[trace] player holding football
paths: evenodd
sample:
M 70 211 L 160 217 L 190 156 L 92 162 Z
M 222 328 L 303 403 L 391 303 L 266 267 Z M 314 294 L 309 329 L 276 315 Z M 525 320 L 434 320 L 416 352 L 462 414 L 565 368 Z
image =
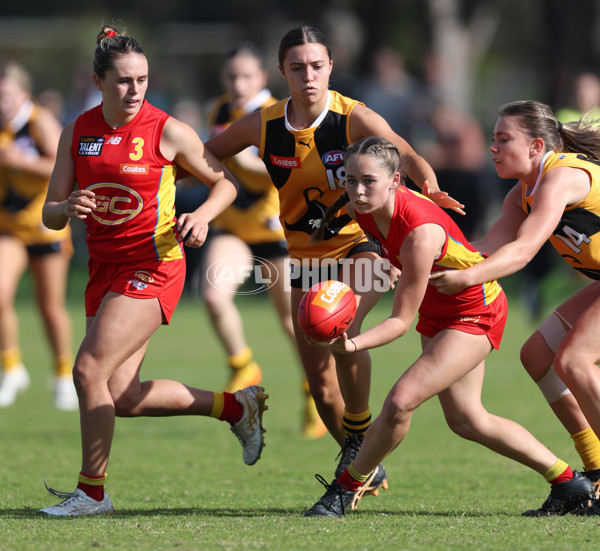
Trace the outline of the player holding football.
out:
M 362 351 L 389 343 L 407 333 L 418 313 L 417 331 L 421 334 L 423 352 L 395 383 L 385 400 L 382 411 L 367 431 L 360 451 L 348 468 L 330 484 L 321 479 L 328 491 L 306 512 L 306 516 L 342 516 L 347 508 L 355 508 L 369 474 L 401 443 L 408 431 L 413 412 L 424 402 L 437 394 L 449 427 L 463 438 L 477 442 L 538 472 L 552 485 L 550 495 L 541 508 L 525 512 L 526 517 L 567 513 L 587 503 L 593 494 L 593 483 L 557 457 L 516 422 L 487 413 L 481 402 L 485 359 L 493 349 L 499 347 L 506 320 L 507 308 L 505 295 L 497 280 L 471 286 L 449 297 L 429 285 L 429 274 L 443 268 L 461 270 L 482 261 L 484 257 L 470 245 L 460 230 L 447 214 L 425 197 L 405 187 L 400 152 L 395 145 L 382 138 L 369 138 L 356 143 L 346 151 L 346 193 L 328 209 L 322 224 L 325 230 L 333 213 L 348 201 L 347 211 L 381 248 L 382 253 L 402 272 L 397 282 L 391 316 L 358 336 L 343 335 L 337 340 L 319 344 L 340 354 L 353 355 Z
M 372 266 L 378 256 L 360 228 L 343 210 L 339 212 L 326 239 L 317 245 L 309 239 L 325 209 L 339 197 L 345 185 L 343 157 L 346 146 L 366 136 L 381 135 L 395 143 L 407 161 L 407 173 L 418 185 L 429 190 L 429 195 L 444 205 L 461 209 L 457 203 L 438 190 L 434 173 L 426 161 L 418 155 L 406 141 L 394 133 L 382 117 L 355 100 L 328 89 L 333 65 L 330 48 L 324 34 L 312 27 L 301 27 L 289 31 L 281 40 L 279 50 L 279 70 L 289 87 L 290 97 L 272 106 L 239 119 L 221 133 L 207 141 L 206 147 L 221 161 L 250 146 L 256 146 L 279 193 L 280 215 L 292 261 L 291 290 L 292 312 L 296 312 L 304 292 L 320 280 L 341 279 L 355 290 L 358 304 L 356 318 L 350 330 L 352 335 L 357 333 L 365 316 L 382 294 L 375 289 L 356 289 L 356 277 L 370 277 L 356 269 L 357 263 L 341 262 L 350 259 Z M 370 382 L 370 356 L 366 351 L 350 356 L 316 347 L 307 342 L 294 317 L 294 332 L 306 376 L 319 413 L 330 433 L 343 448 L 336 472 L 343 471 L 354 457 L 371 422 L 369 404 Z M 386 483 L 387 476 L 380 466 L 371 481 L 373 489 Z
M 236 198 L 237 185 L 229 173 L 205 148 L 196 131 L 149 104 L 144 98 L 148 84 L 148 60 L 137 41 L 106 25 L 98 35 L 94 61 L 94 84 L 102 94 L 102 103 L 66 126 L 61 136 L 57 158 L 43 210 L 43 222 L 52 229 L 64 228 L 71 218 L 81 219 L 87 224 L 90 278 L 85 292 L 86 332 L 75 361 L 74 378 L 79 398 L 82 451 L 82 464 L 77 487 L 73 493 L 50 491 L 64 499 L 60 504 L 42 509 L 38 513 L 54 516 L 108 514 L 115 510 L 104 486 L 116 417 L 200 415 L 227 421 L 242 444 L 244 462 L 251 465 L 259 459 L 263 445 L 262 413 L 266 397 L 261 387 L 251 386 L 231 394 L 195 389 L 173 380 L 140 381 L 141 366 L 151 335 L 163 324 L 168 324 L 181 294 L 185 277 L 184 243 L 194 248 L 203 245 L 209 222 Z M 178 165 L 211 187 L 207 200 L 197 209 L 174 220 L 175 179 Z

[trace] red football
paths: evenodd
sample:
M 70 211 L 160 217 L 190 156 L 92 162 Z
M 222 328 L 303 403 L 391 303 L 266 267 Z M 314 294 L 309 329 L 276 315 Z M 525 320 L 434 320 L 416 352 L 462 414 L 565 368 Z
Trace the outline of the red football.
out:
M 343 282 L 333 280 L 329 280 L 317 284 L 310 288 L 303 296 L 298 309 L 298 324 L 306 335 L 316 340 L 326 341 L 335 339 L 349 328 L 354 319 L 357 305 L 355 296 L 351 288 Z

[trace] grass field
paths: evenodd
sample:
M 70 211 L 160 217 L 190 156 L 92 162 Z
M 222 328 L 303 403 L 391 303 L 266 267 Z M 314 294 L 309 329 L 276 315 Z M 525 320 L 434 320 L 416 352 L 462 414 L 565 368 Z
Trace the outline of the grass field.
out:
M 466 549 L 490 550 L 579 549 L 597 545 L 600 535 L 600 519 L 574 517 L 529 519 L 519 516 L 523 510 L 541 505 L 549 490 L 542 477 L 475 444 L 460 439 L 446 428 L 436 399 L 425 404 L 416 412 L 408 438 L 385 462 L 389 475 L 389 490 L 363 500 L 359 510 L 341 519 L 306 519 L 303 514 L 325 491 L 312 476 L 316 473 L 332 478 L 338 448 L 330 437 L 308 442 L 299 436 L 301 409 L 300 372 L 266 299 L 252 297 L 239 302 L 247 321 L 248 339 L 264 371 L 270 409 L 265 413 L 266 446 L 261 460 L 253 467 L 243 465 L 240 446 L 225 424 L 208 418 L 118 419 L 106 486 L 118 513 L 108 517 L 61 519 L 38 517 L 34 511 L 57 501 L 43 488 L 43 473 L 51 487 L 72 492 L 80 464 L 78 414 L 55 411 L 51 402 L 49 357 L 39 320 L 25 290 L 19 302 L 24 358 L 32 377 L 32 387 L 11 407 L 0 411 L 0 550 L 116 549 L 133 550 L 201 549 L 206 550 L 433 550 Z M 502 349 L 489 358 L 483 400 L 490 411 L 519 421 L 575 468 L 582 468 L 568 437 L 518 363 L 518 350 L 532 326 L 514 300 Z M 205 389 L 220 389 L 226 377 L 222 352 L 214 341 L 202 306 L 188 297 L 181 302 L 170 327 L 162 327 L 154 337 L 142 371 L 145 378 L 171 377 Z M 388 389 L 418 352 L 418 338 L 414 331 L 405 338 L 372 353 L 374 367 L 371 409 L 377 414 Z M 77 288 L 70 292 L 77 344 L 82 337 L 84 318 Z M 387 296 L 369 315 L 367 327 L 388 314 L 390 305 Z

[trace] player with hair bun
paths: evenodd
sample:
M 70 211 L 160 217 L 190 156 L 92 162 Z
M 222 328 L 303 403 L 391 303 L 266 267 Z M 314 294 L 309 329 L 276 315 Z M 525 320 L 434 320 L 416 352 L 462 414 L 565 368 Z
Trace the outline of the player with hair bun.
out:
M 327 212 L 321 225 L 327 225 L 332 213 L 345 204 L 347 211 L 379 246 L 383 254 L 401 271 L 396 286 L 391 316 L 370 329 L 351 338 L 345 334 L 335 341 L 313 343 L 350 357 L 362 351 L 387 344 L 406 334 L 418 313 L 417 331 L 421 334 L 423 352 L 395 383 L 384 402 L 381 413 L 367 430 L 362 447 L 347 469 L 330 484 L 317 475 L 328 490 L 307 512 L 306 516 L 342 516 L 346 509 L 354 509 L 375 469 L 403 440 L 409 429 L 412 416 L 420 404 L 437 395 L 449 427 L 463 438 L 477 442 L 542 474 L 552 486 L 550 496 L 540 509 L 524 512 L 525 516 L 562 515 L 586 503 L 593 493 L 593 483 L 557 457 L 517 423 L 488 413 L 480 401 L 486 358 L 494 348 L 499 347 L 506 320 L 507 308 L 505 294 L 496 280 L 469 287 L 450 297 L 429 286 L 429 274 L 444 268 L 459 271 L 483 261 L 484 257 L 466 239 L 449 215 L 424 196 L 403 186 L 405 177 L 398 148 L 387 140 L 373 137 L 358 141 L 346 151 L 346 192 Z
M 250 386 L 232 394 L 196 389 L 170 379 L 140 381 L 141 366 L 152 334 L 163 324 L 168 324 L 181 294 L 185 277 L 184 245 L 197 248 L 204 243 L 209 223 L 235 199 L 238 185 L 227 170 L 207 151 L 194 129 L 152 106 L 144 99 L 148 84 L 148 60 L 137 41 L 106 25 L 98 35 L 94 59 L 93 83 L 102 94 L 102 104 L 79 116 L 63 130 L 43 212 L 43 222 L 52 229 L 63 229 L 71 218 L 83 220 L 87 227 L 87 242 L 89 253 L 89 279 L 85 294 L 86 332 L 75 361 L 74 378 L 79 398 L 82 451 L 82 464 L 75 492 L 58 492 L 50 488 L 50 492 L 64 499 L 60 504 L 43 508 L 38 513 L 53 516 L 112 514 L 114 507 L 104 488 L 116 417 L 200 415 L 227 421 L 242 445 L 244 462 L 250 466 L 259 459 L 263 445 L 262 415 L 267 397 L 260 386 Z M 206 201 L 193 212 L 174 217 L 175 181 L 179 166 L 211 187 Z

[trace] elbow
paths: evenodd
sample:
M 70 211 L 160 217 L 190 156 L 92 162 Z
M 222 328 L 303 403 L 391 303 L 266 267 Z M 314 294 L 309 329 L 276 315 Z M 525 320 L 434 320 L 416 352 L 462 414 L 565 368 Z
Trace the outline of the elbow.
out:
M 58 231 L 64 229 L 67 224 L 67 222 L 62 223 L 58 223 L 51 221 L 44 221 L 43 219 L 43 223 L 45 227 L 51 230 Z
M 62 230 L 66 226 L 68 222 L 68 217 L 63 220 L 57 218 L 50 215 L 43 210 L 42 211 L 42 222 L 45 227 L 51 230 L 56 230 L 54 231 Z
M 521 250 L 516 252 L 513 256 L 512 261 L 513 265 L 516 269 L 515 272 L 523 268 L 532 261 L 537 251 Z
M 397 317 L 390 317 L 389 320 L 391 322 L 390 341 L 395 340 L 402 337 L 409 331 L 410 327 L 404 320 Z

